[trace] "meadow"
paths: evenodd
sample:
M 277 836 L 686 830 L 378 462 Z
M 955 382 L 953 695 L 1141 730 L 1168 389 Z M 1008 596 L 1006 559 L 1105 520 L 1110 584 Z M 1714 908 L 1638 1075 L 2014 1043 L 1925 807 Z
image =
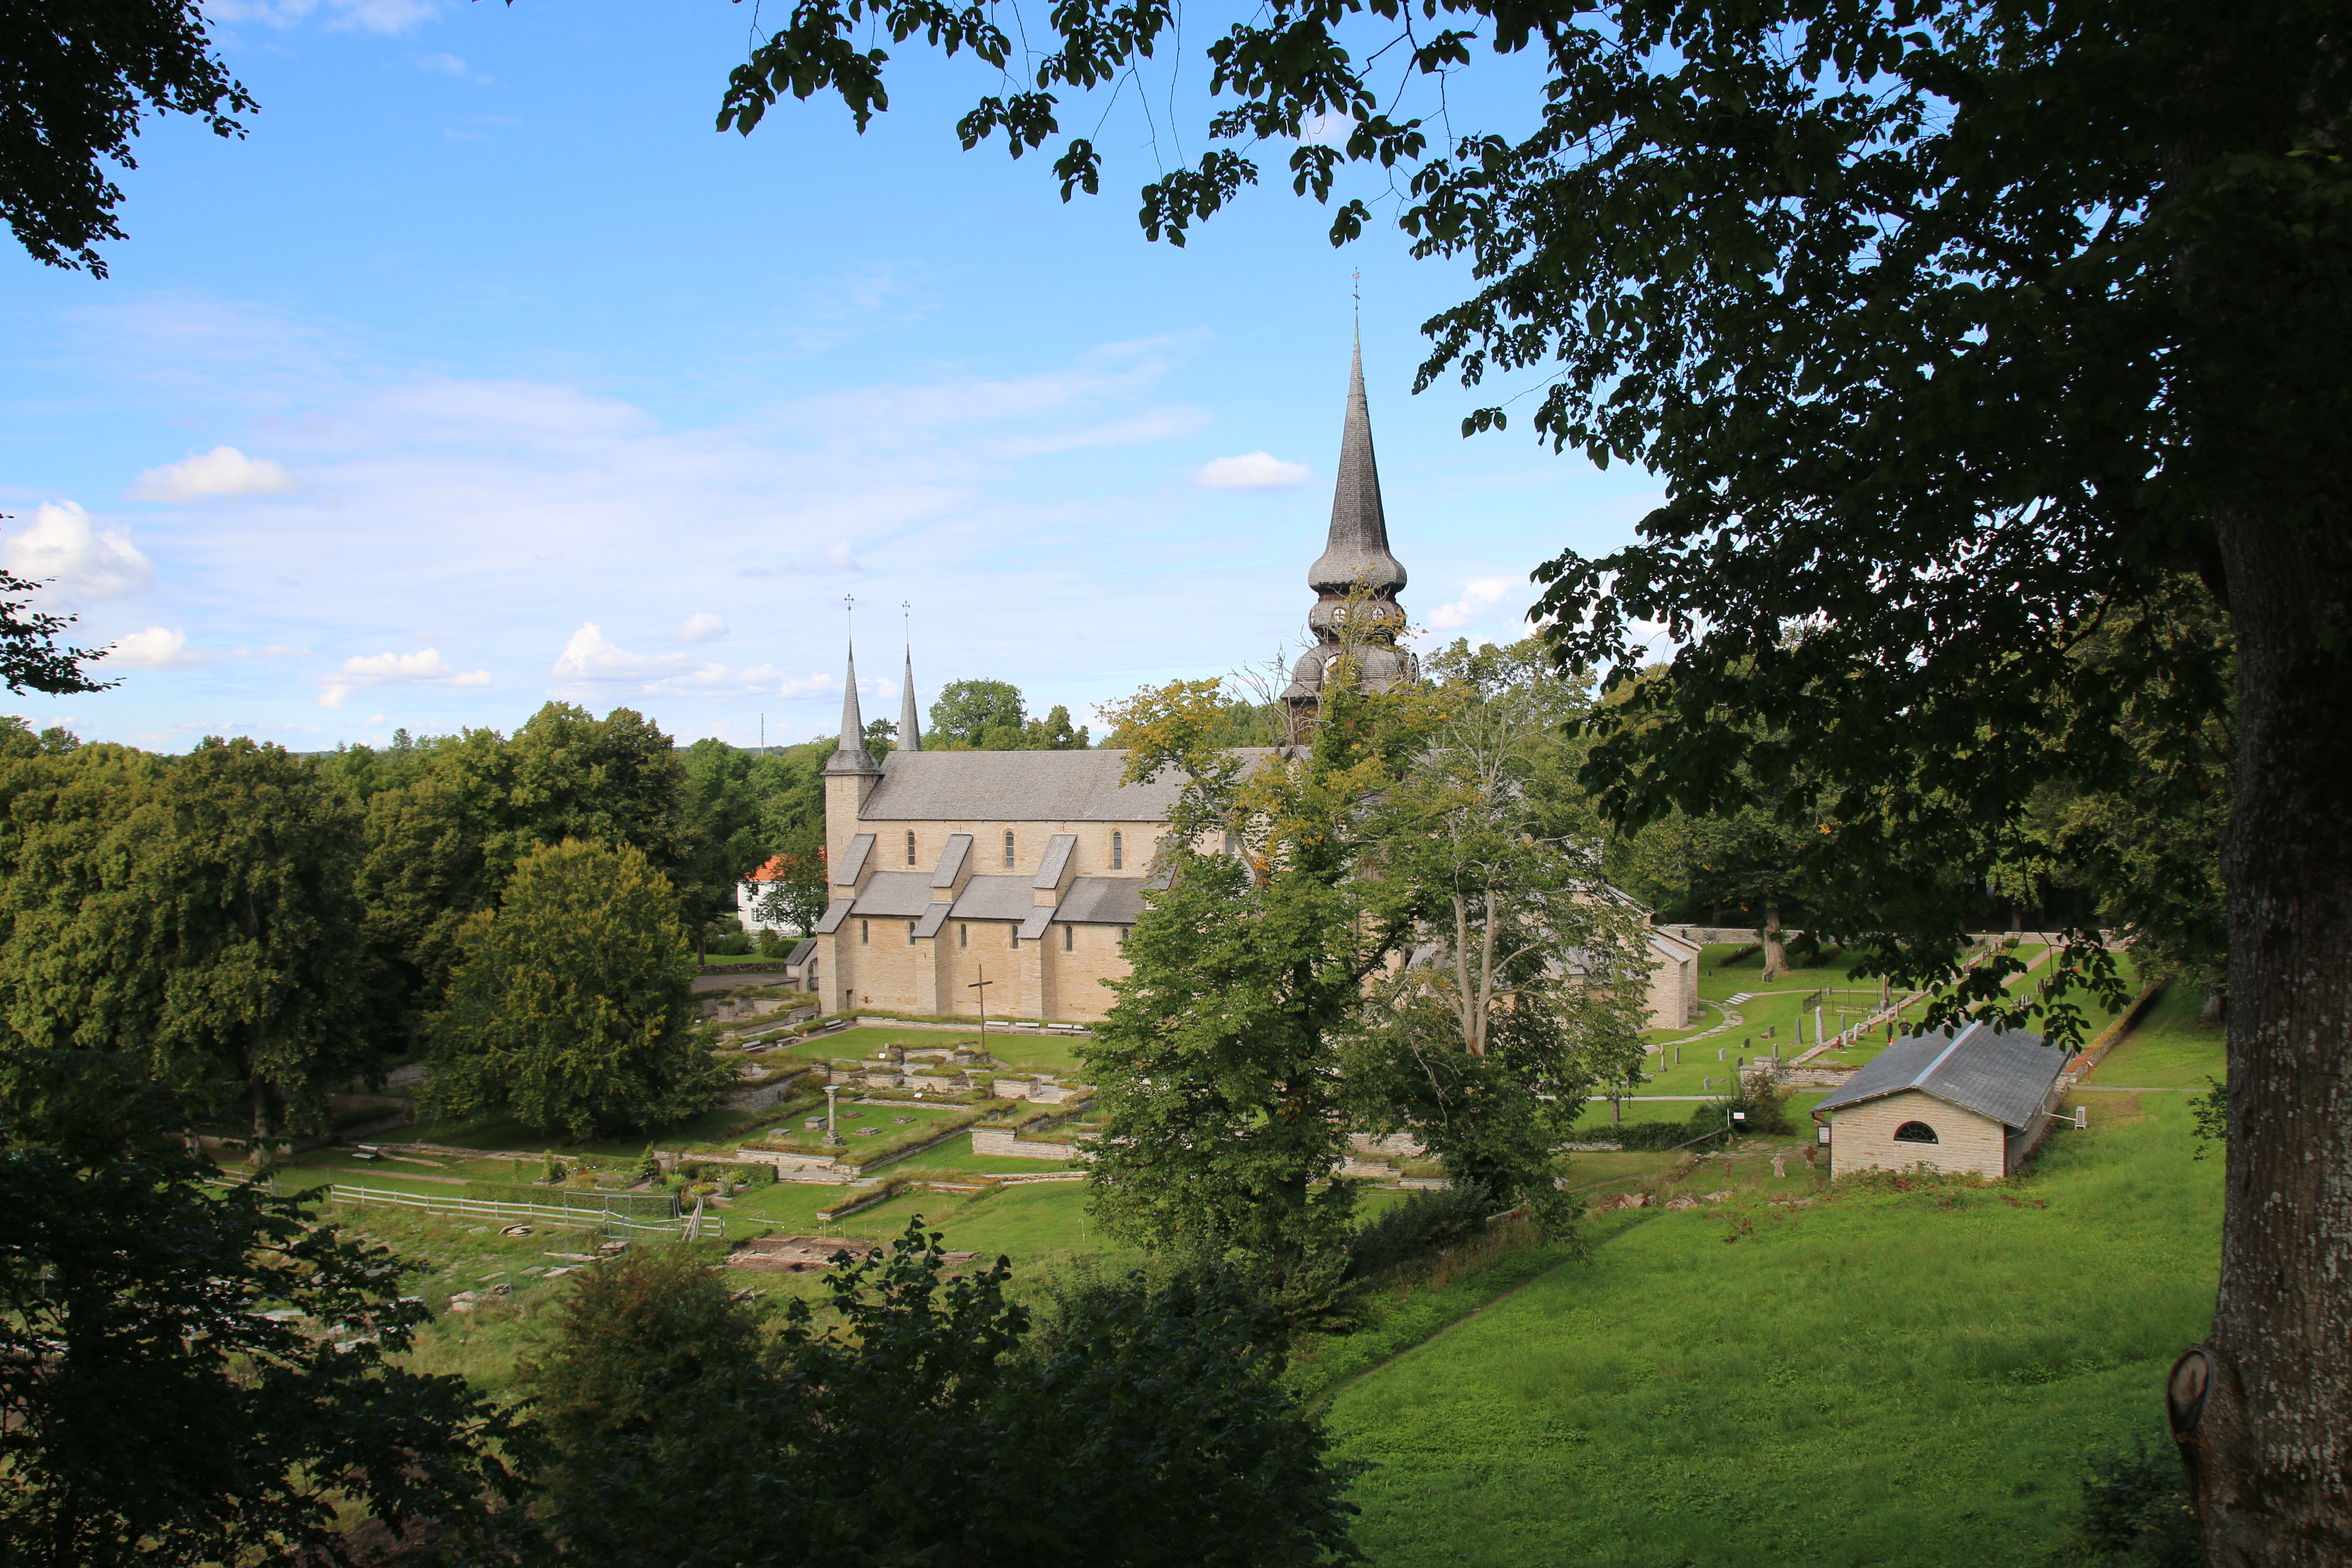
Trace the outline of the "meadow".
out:
M 2044 1561 L 2074 1497 L 2085 1454 L 2161 1419 L 2160 1381 L 2172 1358 L 2209 1327 L 2220 1231 L 2221 1162 L 2195 1160 L 2185 1093 L 2092 1095 L 2094 1130 L 2057 1135 L 2024 1176 L 1998 1186 L 1848 1181 L 1807 1207 L 1735 1201 L 1681 1212 L 1633 1211 L 1585 1261 L 1559 1266 L 1336 1394 L 1328 1418 L 1344 1454 L 1374 1466 L 1357 1487 L 1360 1542 L 1381 1568 L 1553 1563 L 1737 1568 L 1750 1564 L 2031 1564 Z M 2177 1074 L 2219 1072 L 2219 1033 L 2165 1027 L 2149 1033 Z

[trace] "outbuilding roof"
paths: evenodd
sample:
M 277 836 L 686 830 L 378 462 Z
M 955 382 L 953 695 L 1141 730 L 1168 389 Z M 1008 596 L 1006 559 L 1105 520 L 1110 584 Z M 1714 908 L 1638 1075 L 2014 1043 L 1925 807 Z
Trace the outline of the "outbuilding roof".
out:
M 860 821 L 1011 822 L 1160 822 L 1173 810 L 1185 780 L 1171 769 L 1143 784 L 1119 783 L 1129 756 L 1125 751 L 1091 750 L 992 752 L 894 751 L 881 760 L 882 776 L 858 810 Z M 1244 749 L 1245 759 L 1272 754 L 1271 748 Z
M 2045 1045 L 2042 1036 L 2026 1030 L 1997 1030 L 1981 1022 L 1969 1024 L 1956 1035 L 1945 1030 L 1898 1038 L 1814 1108 L 1817 1113 L 1916 1089 L 2019 1130 L 2029 1128 L 2052 1084 L 2072 1057 L 2064 1050 Z

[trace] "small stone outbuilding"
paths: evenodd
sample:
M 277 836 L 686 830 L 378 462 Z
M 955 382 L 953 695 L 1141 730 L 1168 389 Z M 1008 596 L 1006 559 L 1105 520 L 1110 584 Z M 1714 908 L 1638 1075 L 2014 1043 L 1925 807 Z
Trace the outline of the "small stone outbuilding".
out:
M 2046 1134 L 2071 1081 L 2061 1077 L 2073 1057 L 2034 1033 L 1973 1023 L 1957 1032 L 1941 1031 L 1899 1038 L 1818 1105 L 1812 1114 L 1830 1127 L 1831 1173 L 1920 1167 L 1948 1173 L 1973 1173 L 1999 1178 L 2015 1172 Z

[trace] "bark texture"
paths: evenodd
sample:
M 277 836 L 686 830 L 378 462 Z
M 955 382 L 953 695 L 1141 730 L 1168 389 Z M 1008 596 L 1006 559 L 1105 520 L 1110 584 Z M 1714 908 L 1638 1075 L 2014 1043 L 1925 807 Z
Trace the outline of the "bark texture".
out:
M 2176 1368 L 2168 1401 L 2197 1497 L 2208 1563 L 2232 1568 L 2337 1568 L 2352 1559 L 2352 1049 L 2347 1049 L 2347 1015 L 2352 1013 L 2352 546 L 2340 518 L 2326 514 L 2291 527 L 2241 514 L 2221 529 L 2239 651 L 2241 773 L 2223 861 L 2230 899 L 2228 1213 L 2215 1324 L 2210 1342 Z

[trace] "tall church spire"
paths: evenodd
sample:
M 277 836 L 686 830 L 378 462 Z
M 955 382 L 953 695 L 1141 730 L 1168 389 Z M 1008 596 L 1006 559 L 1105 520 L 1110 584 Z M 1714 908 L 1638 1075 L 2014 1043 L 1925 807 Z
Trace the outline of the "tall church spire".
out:
M 859 698 L 853 645 L 849 647 L 839 746 L 824 766 L 825 773 L 863 773 L 881 772 L 879 764 L 866 748 Z
M 1333 599 L 1343 601 L 1358 582 L 1375 598 L 1391 602 L 1407 583 L 1407 573 L 1390 550 L 1365 388 L 1360 336 L 1354 346 L 1341 447 L 1326 549 L 1308 570 L 1308 583 L 1326 602 L 1318 608 L 1324 611 Z
M 1364 384 L 1360 331 L 1354 346 L 1339 467 L 1326 549 L 1308 569 L 1307 581 L 1318 596 L 1307 622 L 1317 640 L 1297 661 L 1291 683 L 1281 696 L 1292 713 L 1292 739 L 1301 740 L 1318 710 L 1326 675 L 1343 651 L 1342 618 L 1355 617 L 1359 684 L 1365 689 L 1384 689 L 1417 676 L 1417 659 L 1393 645 L 1407 623 L 1396 597 L 1408 582 L 1405 569 L 1390 550 Z M 1363 595 L 1351 611 L 1349 601 L 1356 594 Z
M 901 710 L 898 729 L 897 748 L 901 751 L 919 752 L 922 749 L 917 700 L 911 662 L 911 646 L 907 650 L 902 692 Z

